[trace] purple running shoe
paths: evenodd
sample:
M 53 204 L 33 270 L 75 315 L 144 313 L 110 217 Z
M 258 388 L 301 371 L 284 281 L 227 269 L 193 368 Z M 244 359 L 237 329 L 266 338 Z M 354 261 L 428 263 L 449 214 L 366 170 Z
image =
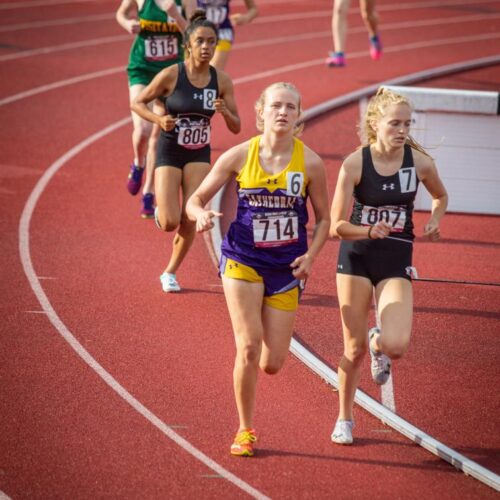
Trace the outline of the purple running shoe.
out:
M 154 194 L 152 193 L 147 193 L 143 195 L 142 202 L 143 206 L 141 210 L 141 217 L 145 219 L 149 219 L 154 218 L 155 211 L 154 200 Z
M 141 187 L 142 181 L 142 177 L 144 169 L 143 167 L 139 167 L 133 164 L 132 163 L 128 177 L 127 188 L 131 195 L 136 195 L 139 191 Z

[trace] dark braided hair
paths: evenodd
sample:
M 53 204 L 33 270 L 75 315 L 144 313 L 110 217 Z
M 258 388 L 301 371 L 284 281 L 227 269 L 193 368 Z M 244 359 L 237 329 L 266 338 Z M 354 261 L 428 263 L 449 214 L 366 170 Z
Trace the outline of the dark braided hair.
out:
M 190 22 L 185 31 L 184 36 L 184 42 L 186 46 L 189 42 L 190 36 L 196 29 L 200 27 L 204 27 L 211 28 L 214 32 L 218 42 L 218 31 L 216 25 L 212 22 L 207 19 L 205 10 L 201 9 L 196 9 L 191 16 L 189 20 Z

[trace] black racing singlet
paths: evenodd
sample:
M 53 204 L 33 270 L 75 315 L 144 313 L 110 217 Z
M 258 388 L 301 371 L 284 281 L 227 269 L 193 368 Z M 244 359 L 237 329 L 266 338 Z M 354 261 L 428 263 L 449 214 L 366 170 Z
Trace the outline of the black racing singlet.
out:
M 210 65 L 210 82 L 203 88 L 199 88 L 192 85 L 187 75 L 184 63 L 178 63 L 178 76 L 175 88 L 172 94 L 165 98 L 166 108 L 170 114 L 177 118 L 177 123 L 174 129 L 169 132 L 161 132 L 169 142 L 173 142 L 187 149 L 198 149 L 210 145 L 210 120 L 215 112 L 214 101 L 218 96 L 218 87 L 217 72 L 215 68 Z
M 417 177 L 410 145 L 405 144 L 403 162 L 401 167 L 395 174 L 388 176 L 382 176 L 375 170 L 369 145 L 362 149 L 362 169 L 361 180 L 354 190 L 354 198 L 353 209 L 350 222 L 356 225 L 370 226 L 375 224 L 379 221 L 384 220 L 393 226 L 391 236 L 403 239 L 414 240 L 412 214 L 419 181 Z

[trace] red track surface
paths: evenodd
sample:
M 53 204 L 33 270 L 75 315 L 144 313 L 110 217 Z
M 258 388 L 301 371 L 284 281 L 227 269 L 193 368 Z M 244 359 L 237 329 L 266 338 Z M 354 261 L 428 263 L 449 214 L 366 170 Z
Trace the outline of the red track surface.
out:
M 118 128 L 67 159 L 41 192 L 29 225 L 29 255 L 19 251 L 20 224 L 43 173 L 84 140 L 128 116 L 126 78 L 123 70 L 35 94 L 32 89 L 89 73 L 126 65 L 130 39 L 21 57 L 23 51 L 124 34 L 112 18 L 116 1 L 88 1 L 49 5 L 48 0 L 26 8 L 21 1 L 0 3 L 0 113 L 2 126 L 0 182 L 2 281 L 0 372 L 2 388 L 0 490 L 12 498 L 196 498 L 230 498 L 243 496 L 248 484 L 262 495 L 277 498 L 495 498 L 495 492 L 389 429 L 358 407 L 355 447 L 336 447 L 328 440 L 337 410 L 337 395 L 292 356 L 280 376 L 260 378 L 256 424 L 259 434 L 259 455 L 253 460 L 234 460 L 227 451 L 237 425 L 231 382 L 234 348 L 220 283 L 203 239 L 199 238 L 178 275 L 185 292 L 176 296 L 162 294 L 158 278 L 170 249 L 170 239 L 138 217 L 138 201 L 127 194 L 124 184 L 131 153 L 129 123 Z M 264 86 L 276 80 L 291 80 L 302 90 L 305 108 L 380 81 L 425 69 L 499 53 L 500 1 L 455 1 L 406 3 L 379 1 L 386 55 L 377 64 L 367 57 L 366 37 L 358 13 L 351 15 L 347 67 L 341 71 L 325 69 L 321 62 L 330 46 L 329 23 L 330 0 L 314 1 L 313 17 L 298 15 L 291 21 L 268 17 L 307 12 L 305 2 L 273 0 L 261 2 L 261 16 L 253 25 L 241 28 L 228 69 L 236 83 L 236 94 L 244 126 L 241 136 L 230 136 L 218 122 L 214 131 L 216 154 L 255 133 L 253 103 Z M 415 332 L 408 356 L 396 364 L 394 381 L 397 413 L 432 436 L 499 474 L 498 354 L 499 289 L 492 287 L 415 283 Z M 414 261 L 422 277 L 499 282 L 500 219 L 495 217 L 448 214 L 443 223 L 444 240 L 436 245 L 418 241 Z M 331 240 L 321 255 L 298 314 L 297 337 L 334 368 L 342 350 L 334 277 L 337 243 Z M 21 266 L 30 258 L 44 293 L 63 324 L 99 364 L 140 403 L 192 445 L 225 469 L 220 475 L 178 445 L 129 404 L 77 355 L 42 309 Z M 342 157 L 356 146 L 357 108 L 348 107 L 307 124 L 304 140 L 324 158 L 328 167 L 331 194 Z M 499 90 L 500 71 L 497 66 L 456 75 L 424 85 Z M 81 22 L 43 28 L 7 31 L 8 26 L 81 16 Z M 377 398 L 366 364 L 361 389 Z M 259 73 L 299 63 L 304 67 L 259 77 Z M 102 21 L 83 22 L 88 15 L 109 14 Z M 264 40 L 287 36 L 288 40 L 265 45 Z M 422 227 L 426 214 L 417 214 L 417 227 Z M 228 480 L 225 470 L 235 475 L 237 484 Z

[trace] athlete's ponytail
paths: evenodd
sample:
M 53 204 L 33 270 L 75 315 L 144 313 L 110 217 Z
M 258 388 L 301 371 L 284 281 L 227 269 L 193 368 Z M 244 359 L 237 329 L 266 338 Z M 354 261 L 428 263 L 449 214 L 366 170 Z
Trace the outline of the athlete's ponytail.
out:
M 207 19 L 206 15 L 206 11 L 202 9 L 196 9 L 192 14 L 189 20 L 189 24 L 186 28 L 184 35 L 184 41 L 186 48 L 189 43 L 190 36 L 197 28 L 202 27 L 207 27 L 213 30 L 218 41 L 218 31 L 216 25 L 211 21 Z

